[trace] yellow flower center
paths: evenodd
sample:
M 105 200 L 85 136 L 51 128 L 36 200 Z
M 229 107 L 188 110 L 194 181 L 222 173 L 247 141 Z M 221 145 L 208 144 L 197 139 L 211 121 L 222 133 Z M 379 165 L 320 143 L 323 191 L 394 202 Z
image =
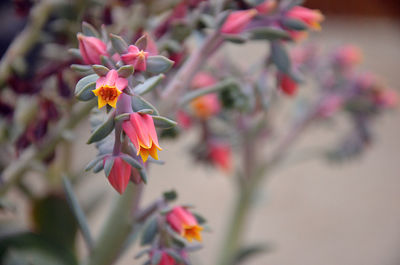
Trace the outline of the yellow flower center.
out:
M 98 95 L 98 107 L 101 108 L 107 104 L 115 108 L 116 108 L 116 103 L 119 96 L 122 92 L 114 86 L 102 86 L 97 89 L 93 90 L 93 92 L 97 97 Z
M 198 225 L 190 226 L 184 225 L 183 237 L 186 238 L 190 243 L 194 239 L 198 241 L 202 241 L 201 231 L 203 230 L 203 227 L 202 227 Z

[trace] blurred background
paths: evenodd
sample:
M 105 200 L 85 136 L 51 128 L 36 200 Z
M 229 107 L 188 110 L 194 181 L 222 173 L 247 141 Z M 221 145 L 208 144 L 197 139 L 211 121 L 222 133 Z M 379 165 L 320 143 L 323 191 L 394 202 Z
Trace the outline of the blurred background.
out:
M 292 164 L 275 172 L 273 176 L 265 182 L 248 225 L 249 229 L 246 241 L 250 243 L 269 243 L 272 250 L 249 261 L 250 265 L 296 265 L 304 264 L 345 265 L 394 265 L 400 263 L 400 207 L 398 203 L 400 196 L 400 112 L 396 111 L 386 115 L 375 124 L 375 138 L 368 151 L 359 158 L 339 164 L 330 164 L 323 160 L 313 160 Z M 320 9 L 326 16 L 322 31 L 311 35 L 311 39 L 316 41 L 323 47 L 327 48 L 349 43 L 359 46 L 364 52 L 364 67 L 382 76 L 389 86 L 399 90 L 400 78 L 400 0 L 368 0 L 326 1 L 310 0 L 305 3 L 310 7 Z M 195 165 L 187 154 L 193 135 L 189 135 L 176 143 L 162 142 L 165 151 L 160 153 L 161 159 L 167 161 L 165 166 L 155 166 L 151 169 L 149 185 L 145 193 L 144 204 L 148 203 L 165 191 L 175 188 L 179 194 L 179 201 L 196 205 L 197 209 L 206 217 L 213 232 L 204 235 L 204 249 L 194 254 L 194 264 L 213 265 L 235 195 L 233 180 L 215 170 Z M 112 201 L 114 193 L 103 175 L 99 174 L 85 181 L 78 191 L 78 196 L 83 199 L 92 191 L 105 191 L 107 195 L 100 210 L 91 215 L 95 236 L 103 222 L 105 211 Z M 85 142 L 89 135 L 89 126 L 80 128 L 79 141 L 72 147 L 78 155 L 72 165 L 77 169 L 88 163 L 87 158 L 95 155 L 95 148 L 86 146 Z M 296 146 L 294 153 L 311 144 L 316 145 L 331 141 L 339 131 L 312 129 Z M 239 53 L 237 60 L 255 60 L 262 46 L 252 45 L 245 53 Z M 22 224 L 30 224 L 25 215 L 28 209 L 23 205 L 16 213 Z M 136 249 L 130 251 L 118 264 L 137 264 L 133 259 Z M 3 22 L 0 27 L 2 33 L 6 32 L 7 24 Z M 16 202 L 20 198 L 16 192 L 10 196 Z M 232 45 L 228 51 L 233 52 L 238 48 Z M 11 218 L 0 213 L 0 218 Z M 36 182 L 33 175 L 30 182 Z

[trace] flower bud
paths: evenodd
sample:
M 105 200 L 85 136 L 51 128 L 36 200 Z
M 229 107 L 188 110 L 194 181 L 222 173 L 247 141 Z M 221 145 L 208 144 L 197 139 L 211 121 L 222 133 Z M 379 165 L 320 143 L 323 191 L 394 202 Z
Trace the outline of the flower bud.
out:
M 124 193 L 125 190 L 129 182 L 131 173 L 131 166 L 120 157 L 118 156 L 116 157 L 108 157 L 104 159 L 103 163 L 105 164 L 107 159 L 114 159 L 113 165 L 111 170 L 108 176 L 107 176 L 110 183 L 114 188 L 117 191 L 121 194 Z
M 334 55 L 334 59 L 336 64 L 343 67 L 350 67 L 354 66 L 358 64 L 362 61 L 362 55 L 361 51 L 358 47 L 351 45 L 347 45 L 339 48 Z
M 296 82 L 289 76 L 285 74 L 281 74 L 279 80 L 280 78 L 280 87 L 281 89 L 286 95 L 293 96 L 297 91 L 298 86 Z
M 217 142 L 215 143 L 210 144 L 209 149 L 209 156 L 212 162 L 217 166 L 224 171 L 228 173 L 232 170 L 232 155 L 230 146 L 224 143 Z
M 220 105 L 217 94 L 208 94 L 197 98 L 193 100 L 190 104 L 191 107 L 197 117 L 203 119 L 207 119 L 216 114 L 220 111 Z M 204 72 L 200 72 L 193 78 L 192 85 L 193 89 L 200 89 L 209 86 L 213 85 L 217 82 L 215 78 L 209 74 Z
M 312 29 L 316 30 L 320 30 L 321 28 L 320 23 L 324 20 L 324 16 L 322 14 L 319 10 L 313 10 L 300 6 L 296 6 L 292 8 L 292 9 L 288 11 L 286 15 L 290 18 L 294 19 L 298 19 L 306 24 Z
M 159 146 L 157 134 L 155 128 L 153 119 L 149 114 L 134 113 L 130 114 L 130 119 L 123 122 L 122 126 L 125 133 L 129 138 L 135 147 L 137 151 L 137 155 L 140 155 L 143 161 L 146 162 L 149 155 L 158 161 L 157 149 L 161 151 L 163 149 Z
M 171 228 L 177 232 L 183 237 L 186 238 L 190 243 L 194 239 L 198 241 L 202 240 L 200 233 L 203 229 L 198 223 L 195 217 L 186 209 L 180 206 L 176 206 L 167 214 L 166 219 Z
M 235 11 L 229 14 L 226 20 L 222 26 L 221 28 L 221 32 L 225 34 L 238 34 L 242 32 L 251 21 L 256 14 L 257 14 L 257 10 L 255 9 L 248 9 L 250 10 Z
M 78 35 L 79 45 L 80 52 L 82 56 L 85 63 L 88 64 L 98 64 L 102 63 L 100 58 L 102 55 L 106 56 L 108 55 L 107 50 L 106 44 L 98 38 L 84 35 L 79 33 Z
M 146 61 L 148 56 L 148 52 L 141 50 L 137 47 L 133 45 L 129 45 L 128 50 L 128 52 L 122 55 L 121 56 L 122 61 L 126 64 L 130 64 L 130 65 L 134 66 L 134 69 L 140 71 L 146 71 Z

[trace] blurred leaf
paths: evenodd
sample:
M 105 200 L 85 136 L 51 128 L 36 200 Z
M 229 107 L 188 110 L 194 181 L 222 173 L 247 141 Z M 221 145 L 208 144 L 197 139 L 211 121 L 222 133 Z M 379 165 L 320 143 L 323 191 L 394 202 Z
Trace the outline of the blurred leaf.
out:
M 71 65 L 71 69 L 72 69 L 78 73 L 83 75 L 87 75 L 94 74 L 94 72 L 91 66 L 87 65 L 73 64 Z
M 134 89 L 134 93 L 138 94 L 139 95 L 143 95 L 153 90 L 164 78 L 165 77 L 164 74 L 160 74 L 156 76 L 154 76 L 148 79 L 142 84 L 137 85 Z
M 264 27 L 260 28 L 256 28 L 248 32 L 249 38 L 253 40 L 268 40 L 272 41 L 277 40 L 290 40 L 291 38 L 289 34 L 286 31 L 279 29 L 268 27 Z
M 155 107 L 150 103 L 143 98 L 136 94 L 131 97 L 132 103 L 132 108 L 135 112 L 139 111 L 143 109 L 151 109 L 155 112 L 153 113 L 158 116 L 159 114 L 159 113 Z
M 138 163 L 140 162 L 138 161 L 132 157 L 126 154 L 122 154 L 121 157 L 122 159 L 133 167 L 137 169 L 142 170 L 143 168 L 142 164 Z
M 307 30 L 308 28 L 307 24 L 306 24 L 300 20 L 296 19 L 286 18 L 284 19 L 282 19 L 281 24 L 282 22 L 283 26 L 291 30 L 302 31 Z
M 123 66 L 118 69 L 118 74 L 120 77 L 127 78 L 130 76 L 134 73 L 134 67 L 131 65 L 125 65 Z
M 99 34 L 97 30 L 90 24 L 84 21 L 82 24 L 82 30 L 84 35 L 86 36 L 90 36 L 98 38 L 99 36 Z
M 102 65 L 93 65 L 92 68 L 95 73 L 99 76 L 106 76 L 109 71 L 110 70 L 106 67 Z
M 120 54 L 122 54 L 126 52 L 128 48 L 128 45 L 123 38 L 117 35 L 111 34 L 110 35 L 111 43 L 114 50 Z
M 135 43 L 134 45 L 140 50 L 146 50 L 147 46 L 147 34 L 145 34 L 139 38 Z
M 151 244 L 153 241 L 158 232 L 158 220 L 157 216 L 154 216 L 148 220 L 145 225 L 141 238 L 141 245 Z
M 166 129 L 174 127 L 177 125 L 177 122 L 176 122 L 165 117 L 159 116 L 152 116 L 154 123 L 155 126 L 161 128 Z
M 77 265 L 77 261 L 71 250 L 65 248 L 57 242 L 48 241 L 48 239 L 39 235 L 29 232 L 21 232 L 17 233 L 9 233 L 1 237 L 0 238 L 0 264 L 9 265 L 23 265 L 27 264 L 32 265 Z
M 271 43 L 271 58 L 273 63 L 277 66 L 278 70 L 284 73 L 289 74 L 290 74 L 291 70 L 291 63 L 290 58 L 283 44 L 279 42 L 276 41 Z
M 259 244 L 250 246 L 244 247 L 242 247 L 238 252 L 234 260 L 234 265 L 237 265 L 242 263 L 246 261 L 250 258 L 258 254 L 269 251 L 271 250 L 270 246 L 265 244 Z
M 178 196 L 175 190 L 172 190 L 170 191 L 165 192 L 164 191 L 163 196 L 166 201 L 171 201 L 169 202 L 176 200 Z
M 167 72 L 172 66 L 174 63 L 173 61 L 163 56 L 157 55 L 155 56 L 149 56 L 147 59 L 147 63 L 146 72 L 148 72 L 154 74 L 158 74 Z
M 32 218 L 34 226 L 34 230 L 39 234 L 50 242 L 57 244 L 70 251 L 74 250 L 75 242 L 75 238 L 77 230 L 77 223 L 73 213 L 68 205 L 66 198 L 59 194 L 50 194 L 33 202 L 32 211 Z
M 85 241 L 89 250 L 93 250 L 93 241 L 87 221 L 84 213 L 76 197 L 70 182 L 68 178 L 65 175 L 63 178 L 63 184 L 67 199 L 71 209 L 78 223 Z
M 112 169 L 114 162 L 114 157 L 111 156 L 107 158 L 104 163 L 104 170 L 106 177 L 108 177 Z
M 158 265 L 160 263 L 162 256 L 161 251 L 154 251 L 154 252 L 151 258 L 151 264 L 154 265 Z
M 249 39 L 245 37 L 247 36 L 243 36 L 234 34 L 224 34 L 223 37 L 225 41 L 227 41 L 237 44 L 243 44 Z
M 207 222 L 207 220 L 201 215 L 197 213 L 193 213 L 193 215 L 194 215 L 196 219 L 199 224 L 203 224 Z
M 188 93 L 183 96 L 179 103 L 182 105 L 188 104 L 188 103 L 197 98 L 205 95 L 218 92 L 223 90 L 237 88 L 238 86 L 237 82 L 234 80 L 229 78 L 227 79 L 222 81 L 214 85 L 200 89 L 195 90 Z
M 97 164 L 98 163 L 103 161 L 106 155 L 100 155 L 102 156 L 98 156 L 87 164 L 84 170 L 87 171 L 88 171 L 95 167 Z

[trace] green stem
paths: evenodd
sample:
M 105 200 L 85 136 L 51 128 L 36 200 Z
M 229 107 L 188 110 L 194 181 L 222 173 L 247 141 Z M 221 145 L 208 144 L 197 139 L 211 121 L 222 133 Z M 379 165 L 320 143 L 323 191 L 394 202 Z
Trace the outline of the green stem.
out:
M 249 188 L 241 191 L 234 206 L 233 212 L 230 219 L 230 223 L 223 241 L 223 245 L 220 254 L 218 265 L 233 265 L 236 256 L 241 244 L 246 224 L 248 214 L 251 207 L 252 201 L 253 189 Z
M 101 231 L 102 231 L 97 242 L 86 263 L 88 265 L 109 265 L 114 263 L 117 259 L 124 245 L 131 234 L 135 223 L 134 221 L 136 217 L 144 184 L 137 185 L 130 183 L 123 195 L 120 196 L 113 207 L 108 219 Z
M 245 230 L 246 222 L 252 207 L 253 196 L 256 194 L 263 180 L 271 173 L 273 169 L 277 167 L 284 158 L 286 153 L 314 119 L 316 116 L 316 108 L 312 108 L 308 115 L 303 119 L 294 125 L 286 136 L 282 140 L 274 151 L 269 159 L 261 165 L 255 166 L 253 159 L 244 159 L 245 177 L 240 188 L 240 194 L 235 204 L 231 218 L 229 219 L 231 222 L 226 233 L 221 250 L 218 265 L 235 265 L 235 258 L 239 251 Z M 246 142 L 247 148 L 245 145 L 245 157 L 251 156 L 256 157 L 256 148 L 250 148 L 252 143 L 257 142 L 256 140 Z

